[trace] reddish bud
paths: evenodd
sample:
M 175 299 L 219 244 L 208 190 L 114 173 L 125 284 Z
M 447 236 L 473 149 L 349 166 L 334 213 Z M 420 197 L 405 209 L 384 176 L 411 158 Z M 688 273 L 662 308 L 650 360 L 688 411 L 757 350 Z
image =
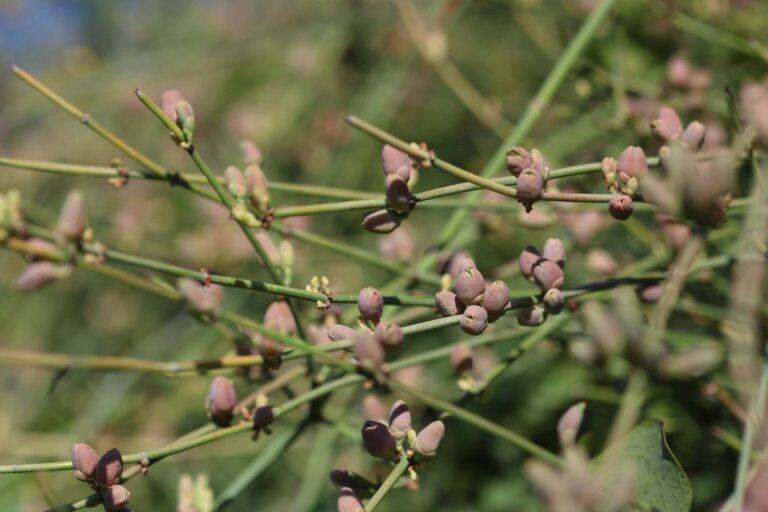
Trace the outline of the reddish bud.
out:
M 706 131 L 705 125 L 698 121 L 691 121 L 682 133 L 680 137 L 681 142 L 685 144 L 693 150 L 698 150 L 704 142 Z
M 386 421 L 387 415 L 386 409 L 380 398 L 376 394 L 368 393 L 362 398 L 362 407 L 363 415 L 367 420 L 380 422 L 382 423 Z
M 116 510 L 120 509 L 129 503 L 131 498 L 131 494 L 128 489 L 121 485 L 114 485 L 104 491 L 102 495 L 105 508 L 108 510 Z
M 382 149 L 381 158 L 381 164 L 385 176 L 397 175 L 407 183 L 410 178 L 413 161 L 407 154 L 392 146 L 385 144 Z
M 435 303 L 439 313 L 444 317 L 457 315 L 463 312 L 465 308 L 465 306 L 458 298 L 455 293 L 448 290 L 441 290 L 435 294 Z
M 403 343 L 404 335 L 400 326 L 391 322 L 380 322 L 376 327 L 373 334 L 374 340 L 382 346 L 387 353 L 398 348 Z
M 380 291 L 372 287 L 363 288 L 359 293 L 358 298 L 358 308 L 361 315 L 364 319 L 377 323 L 380 319 L 383 313 L 384 302 Z
M 377 342 L 373 338 L 372 334 L 366 330 L 358 330 L 353 337 L 353 346 L 354 354 L 358 361 L 361 365 L 370 369 L 375 369 L 381 366 L 385 360 L 385 353 L 383 347 Z
M 510 300 L 510 293 L 506 284 L 502 280 L 497 280 L 485 287 L 482 300 L 482 306 L 490 316 L 497 316 L 502 314 L 505 310 Z
M 520 146 L 514 146 L 507 151 L 506 158 L 506 167 L 511 175 L 518 177 L 522 171 L 533 166 L 533 159 L 528 151 L 524 148 Z
M 79 480 L 85 482 L 89 481 L 93 479 L 99 456 L 90 446 L 84 443 L 78 443 L 72 446 L 71 459 L 74 469 L 75 477 Z
M 403 438 L 411 428 L 412 420 L 410 411 L 406 403 L 402 400 L 397 400 L 393 405 L 390 411 L 389 420 L 389 430 L 395 437 L 397 439 Z
M 334 324 L 327 327 L 327 333 L 328 337 L 331 341 L 350 340 L 353 338 L 355 331 L 350 327 L 340 324 Z
M 206 406 L 209 415 L 214 423 L 221 426 L 225 426 L 231 423 L 234 409 L 237 403 L 236 393 L 232 381 L 222 376 L 217 376 L 211 383 L 208 392 Z
M 338 512 L 364 512 L 364 508 L 360 500 L 351 488 L 345 487 L 340 489 L 337 502 L 337 508 Z
M 462 330 L 468 334 L 473 335 L 479 335 L 486 329 L 488 322 L 488 314 L 485 309 L 477 305 L 469 305 L 466 309 L 459 323 Z
M 473 356 L 471 348 L 465 343 L 461 342 L 454 345 L 450 358 L 453 369 L 456 374 L 461 374 L 471 370 L 473 365 Z
M 257 165 L 261 165 L 263 160 L 262 152 L 258 146 L 249 140 L 243 140 L 239 143 L 239 147 L 243 161 L 247 165 L 253 164 Z
M 563 242 L 557 238 L 549 238 L 545 243 L 543 248 L 542 255 L 543 258 L 554 262 L 563 269 L 566 261 L 566 256 Z
M 274 407 L 275 406 L 268 404 L 257 407 L 252 414 L 253 430 L 261 430 L 267 427 L 273 423 L 275 418 Z
M 532 272 L 535 283 L 539 286 L 542 291 L 548 290 L 552 288 L 561 288 L 564 283 L 564 274 L 562 268 L 552 261 L 544 259 L 540 259 L 533 267 Z
M 29 291 L 34 291 L 63 278 L 67 277 L 71 272 L 71 268 L 58 265 L 48 261 L 41 261 L 29 264 L 17 278 L 16 283 L 17 290 L 26 292 Z
M 442 421 L 437 420 L 429 424 L 419 432 L 414 444 L 414 450 L 424 457 L 432 457 L 436 455 L 436 452 L 445 434 L 445 427 Z
M 523 250 L 518 259 L 519 267 L 522 275 L 526 278 L 530 279 L 533 275 L 533 265 L 541 259 L 541 256 L 534 246 L 529 246 Z
M 374 233 L 383 234 L 390 233 L 400 226 L 402 219 L 396 212 L 387 209 L 381 209 L 365 214 L 361 222 L 362 227 L 366 230 Z
M 679 116 L 676 111 L 669 107 L 663 106 L 659 111 L 656 119 L 651 122 L 651 131 L 654 136 L 663 142 L 668 142 L 677 138 L 683 133 L 683 127 Z
M 412 208 L 412 197 L 406 181 L 401 178 L 397 175 L 388 175 L 385 180 L 385 193 L 388 206 L 393 210 L 400 213 L 408 213 Z
M 630 146 L 622 151 L 617 163 L 617 171 L 632 177 L 638 178 L 648 171 L 646 156 L 642 148 L 634 146 Z
M 524 205 L 526 212 L 530 211 L 534 203 L 541 199 L 543 192 L 544 183 L 541 174 L 532 168 L 528 168 L 521 172 L 516 185 L 517 195 L 517 201 Z
M 365 447 L 369 454 L 375 457 L 384 459 L 393 460 L 397 459 L 396 439 L 387 426 L 377 421 L 366 421 L 361 431 L 362 439 Z
M 630 196 L 623 194 L 617 194 L 609 201 L 609 213 L 614 218 L 622 221 L 627 220 L 632 215 L 634 207 L 632 198 Z
M 518 313 L 518 323 L 522 326 L 529 326 L 534 327 L 543 324 L 546 319 L 547 314 L 544 308 L 540 306 L 531 306 L 520 309 Z
M 276 301 L 269 305 L 265 313 L 263 322 L 265 326 L 288 335 L 294 335 L 297 331 L 296 323 L 288 303 L 284 301 Z
M 83 235 L 87 227 L 83 195 L 78 191 L 72 191 L 67 196 L 60 212 L 56 229 L 56 234 L 67 240 L 79 240 Z
M 563 309 L 565 302 L 561 290 L 556 288 L 552 288 L 546 291 L 542 299 L 542 303 L 547 313 L 555 315 L 559 314 Z
M 94 473 L 96 482 L 103 490 L 113 485 L 117 484 L 122 474 L 123 468 L 123 461 L 120 451 L 114 448 L 101 455 L 99 459 Z
M 485 282 L 483 276 L 476 268 L 468 267 L 460 273 L 455 282 L 455 292 L 458 299 L 466 305 L 475 304 L 480 304 L 483 298 L 483 294 L 485 290 Z

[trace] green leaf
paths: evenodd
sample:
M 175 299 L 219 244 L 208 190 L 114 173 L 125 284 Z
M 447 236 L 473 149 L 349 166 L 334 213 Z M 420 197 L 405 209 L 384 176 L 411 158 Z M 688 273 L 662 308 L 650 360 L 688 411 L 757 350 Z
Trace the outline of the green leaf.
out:
M 693 494 L 689 479 L 667 444 L 662 421 L 657 419 L 649 419 L 637 425 L 622 442 L 623 459 L 634 463 L 637 479 L 637 509 L 668 512 L 688 512 L 692 506 Z

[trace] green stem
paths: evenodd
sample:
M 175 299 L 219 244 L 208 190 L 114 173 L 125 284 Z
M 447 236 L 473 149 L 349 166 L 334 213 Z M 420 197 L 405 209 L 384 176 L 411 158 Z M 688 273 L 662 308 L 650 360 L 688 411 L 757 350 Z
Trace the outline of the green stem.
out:
M 378 506 L 406 471 L 409 464 L 408 457 L 403 456 L 371 498 L 365 505 L 365 512 L 374 512 Z
M 760 380 L 758 391 L 754 396 L 744 428 L 739 455 L 733 500 L 734 504 L 733 511 L 741 511 L 743 506 L 744 497 L 747 485 L 749 464 L 752 457 L 752 447 L 756 433 L 761 431 L 765 417 L 766 398 L 768 394 L 768 364 L 764 364 Z

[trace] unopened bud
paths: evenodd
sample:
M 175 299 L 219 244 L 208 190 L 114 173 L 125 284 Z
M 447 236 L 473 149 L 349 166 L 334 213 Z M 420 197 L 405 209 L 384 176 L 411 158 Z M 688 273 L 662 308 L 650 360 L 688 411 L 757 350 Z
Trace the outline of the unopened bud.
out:
M 362 398 L 362 406 L 363 416 L 370 421 L 375 421 L 383 423 L 386 422 L 387 412 L 385 407 L 381 400 L 376 394 L 368 393 Z
M 483 276 L 476 268 L 469 267 L 462 271 L 456 279 L 455 286 L 455 292 L 458 299 L 466 305 L 476 304 L 480 304 L 483 298 L 483 294 L 485 290 L 485 282 Z
M 379 252 L 384 258 L 392 260 L 407 261 L 414 257 L 417 249 L 415 239 L 409 230 L 404 227 L 401 229 L 396 230 L 388 235 L 381 237 L 377 245 Z
M 118 449 L 114 448 L 101 455 L 96 466 L 95 473 L 95 478 L 96 482 L 102 489 L 106 489 L 111 486 L 117 484 L 122 474 L 123 468 L 123 462 L 121 453 Z
M 350 340 L 354 337 L 355 330 L 345 325 L 339 324 L 334 324 L 327 327 L 327 333 L 328 337 L 331 341 Z
M 362 227 L 366 230 L 375 233 L 383 234 L 390 233 L 400 226 L 402 218 L 397 212 L 387 209 L 381 209 L 365 214 L 361 222 Z
M 372 287 L 363 288 L 359 293 L 358 298 L 358 308 L 361 315 L 364 319 L 377 323 L 380 319 L 383 313 L 384 301 L 380 291 Z
M 465 310 L 460 320 L 459 324 L 462 330 L 468 334 L 473 335 L 479 335 L 486 329 L 488 322 L 488 314 L 485 309 L 477 305 L 470 305 Z
M 663 142 L 668 142 L 679 138 L 683 131 L 682 123 L 679 116 L 676 111 L 669 107 L 663 106 L 659 111 L 656 119 L 651 122 L 651 131 L 654 136 Z
M 471 348 L 465 343 L 461 342 L 454 345 L 451 355 L 450 360 L 455 373 L 460 375 L 471 370 L 473 365 L 473 356 Z
M 372 334 L 366 330 L 358 330 L 353 337 L 353 348 L 355 357 L 362 366 L 371 369 L 377 369 L 385 362 L 385 353 L 383 347 L 377 342 L 373 338 Z
M 618 187 L 616 183 L 617 173 L 617 161 L 612 157 L 608 156 L 603 159 L 601 163 L 601 171 L 603 175 L 603 180 L 605 185 L 608 190 L 614 192 L 618 191 Z
M 589 250 L 586 256 L 586 265 L 590 272 L 603 276 L 609 276 L 613 275 L 618 271 L 619 265 L 618 263 L 610 253 L 600 248 L 596 248 Z
M 99 457 L 97 453 L 88 445 L 84 443 L 77 443 L 72 447 L 71 460 L 73 465 L 75 477 L 79 480 L 85 482 L 93 480 Z
M 390 411 L 389 420 L 389 430 L 397 440 L 404 438 L 409 430 L 411 430 L 412 419 L 410 411 L 406 403 L 402 400 L 397 400 L 393 405 Z
M 274 406 L 270 404 L 266 404 L 258 407 L 252 413 L 253 430 L 263 430 L 274 422 L 275 416 Z
M 534 327 L 543 324 L 547 316 L 545 309 L 541 306 L 536 305 L 523 308 L 518 311 L 518 317 L 517 315 L 518 323 L 522 326 Z
M 578 434 L 583 419 L 586 402 L 580 402 L 568 408 L 558 421 L 557 430 L 561 446 L 569 446 L 573 444 Z
M 381 164 L 385 176 L 389 176 L 394 175 L 398 176 L 407 183 L 410 178 L 413 161 L 408 154 L 392 146 L 385 144 L 382 149 L 381 158 Z
M 636 294 L 639 299 L 643 302 L 648 303 L 655 303 L 659 301 L 663 295 L 664 290 L 662 284 L 652 284 L 648 285 L 639 285 L 636 289 Z
M 265 326 L 288 335 L 294 335 L 297 331 L 296 323 L 288 303 L 284 301 L 276 301 L 269 305 L 265 313 L 263 322 Z
M 506 158 L 506 167 L 509 173 L 516 177 L 518 177 L 522 171 L 532 166 L 533 164 L 533 160 L 530 153 L 524 148 L 520 146 L 514 146 L 507 151 Z
M 630 177 L 640 177 L 648 171 L 646 156 L 642 148 L 635 146 L 630 146 L 623 150 L 619 157 L 617 164 L 617 170 L 620 174 L 624 174 Z
M 539 175 L 542 179 L 542 180 L 546 181 L 549 177 L 549 165 L 539 150 L 535 148 L 531 150 L 531 157 L 533 162 L 531 166 Z
M 17 290 L 22 291 L 34 291 L 39 289 L 58 280 L 68 277 L 71 273 L 71 268 L 67 266 L 61 266 L 48 261 L 42 261 L 29 264 L 17 278 L 16 283 Z
M 413 448 L 419 454 L 426 457 L 431 457 L 435 456 L 438 448 L 445 434 L 445 427 L 442 421 L 437 420 L 429 424 L 418 433 Z
M 105 508 L 108 510 L 116 510 L 120 509 L 129 503 L 131 498 L 131 494 L 128 489 L 121 485 L 113 485 L 104 491 L 102 495 Z
M 689 61 L 684 56 L 676 55 L 671 58 L 667 61 L 666 72 L 666 79 L 670 86 L 679 89 L 686 89 L 688 88 L 692 72 L 692 67 Z
M 485 287 L 482 299 L 482 306 L 490 316 L 497 316 L 502 314 L 505 310 L 510 300 L 510 293 L 506 284 L 502 280 L 497 280 Z
M 375 341 L 379 343 L 386 352 L 389 352 L 397 349 L 403 343 L 404 335 L 400 326 L 391 322 L 380 322 L 375 328 L 373 336 Z
M 533 275 L 533 267 L 541 258 L 541 256 L 534 246 L 529 246 L 522 251 L 518 259 L 519 267 L 522 275 L 526 278 L 530 279 Z
M 232 420 L 234 408 L 236 407 L 237 401 L 235 390 L 232 381 L 227 378 L 222 376 L 218 376 L 211 382 L 207 396 L 206 407 L 209 415 L 213 422 L 220 426 L 225 426 L 230 424 Z
M 693 150 L 698 150 L 704 142 L 706 131 L 706 127 L 700 122 L 695 120 L 688 124 L 688 125 L 682 133 L 680 137 L 681 142 L 685 144 Z
M 396 440 L 387 426 L 377 421 L 366 421 L 361 431 L 362 439 L 365 447 L 369 454 L 375 457 L 390 460 L 397 460 Z
M 168 115 L 175 124 L 178 120 L 176 109 L 176 105 L 183 100 L 183 95 L 177 90 L 171 89 L 164 91 L 161 95 L 161 106 L 166 115 Z
M 227 188 L 229 193 L 238 199 L 241 199 L 247 196 L 248 190 L 245 177 L 241 171 L 236 166 L 230 166 L 226 168 L 224 175 Z
M 267 211 L 271 199 L 269 191 L 268 181 L 263 171 L 259 165 L 255 164 L 248 164 L 243 171 L 248 192 L 252 206 L 261 212 Z
M 562 268 L 564 268 L 566 260 L 565 248 L 562 241 L 557 238 L 549 238 L 545 243 L 543 249 L 542 254 L 542 258 L 552 261 Z
M 83 235 L 87 227 L 84 202 L 82 193 L 78 191 L 72 191 L 67 196 L 60 212 L 56 229 L 56 234 L 66 240 L 79 240 Z
M 345 487 L 340 489 L 337 502 L 337 508 L 338 512 L 364 512 L 364 507 L 360 500 L 351 488 Z
M 408 187 L 407 182 L 397 175 L 388 175 L 385 180 L 385 193 L 388 206 L 393 210 L 400 213 L 408 213 L 412 208 L 411 202 L 412 196 Z
M 543 292 L 552 288 L 561 288 L 564 283 L 564 274 L 562 268 L 554 262 L 546 259 L 541 258 L 533 267 L 532 271 L 535 282 Z
M 546 291 L 542 299 L 542 303 L 547 313 L 554 315 L 558 314 L 563 310 L 565 302 L 561 290 L 556 288 L 552 288 Z
M 48 254 L 55 254 L 58 250 L 58 246 L 52 242 L 41 238 L 32 237 L 25 240 L 25 244 L 28 249 L 24 254 L 26 259 L 31 262 L 38 261 L 46 258 Z
M 516 186 L 518 202 L 524 205 L 526 211 L 528 212 L 532 209 L 532 205 L 536 202 L 541 199 L 543 192 L 543 186 L 544 184 L 542 176 L 533 168 L 529 168 L 522 171 L 518 178 Z
M 458 298 L 455 293 L 448 290 L 441 290 L 436 293 L 435 298 L 435 303 L 439 313 L 444 317 L 457 315 L 463 312 L 465 308 L 465 306 Z
M 609 201 L 609 213 L 614 218 L 622 221 L 627 220 L 632 214 L 634 209 L 632 197 L 624 194 L 617 194 Z
M 223 288 L 215 284 L 204 285 L 194 280 L 187 278 L 180 278 L 177 282 L 177 287 L 184 298 L 187 306 L 191 311 L 197 314 L 208 314 L 215 313 L 221 306 L 223 299 Z
M 261 166 L 263 160 L 263 156 L 261 151 L 257 145 L 248 140 L 243 140 L 239 143 L 239 147 L 243 161 L 247 165 L 253 164 Z

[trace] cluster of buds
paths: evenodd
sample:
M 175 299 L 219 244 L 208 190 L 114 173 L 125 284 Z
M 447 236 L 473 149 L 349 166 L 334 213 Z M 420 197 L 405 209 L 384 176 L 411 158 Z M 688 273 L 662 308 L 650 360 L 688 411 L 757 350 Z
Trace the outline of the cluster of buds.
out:
M 387 144 L 383 146 L 381 154 L 381 164 L 385 179 L 384 183 L 387 208 L 378 210 L 365 214 L 361 223 L 363 228 L 372 232 L 381 234 L 390 233 L 396 229 L 414 208 L 415 204 L 413 197 L 410 191 L 410 185 L 415 181 L 418 164 L 407 153 Z
M 100 456 L 88 445 L 84 443 L 78 443 L 72 446 L 71 458 L 74 470 L 74 474 L 77 479 L 88 484 L 100 493 L 105 509 L 109 511 L 130 512 L 126 505 L 130 502 L 131 494 L 124 486 L 120 485 L 123 468 L 123 462 L 121 452 L 115 448 L 107 451 Z
M 648 167 L 645 152 L 639 147 L 631 146 L 624 149 L 617 160 L 610 156 L 604 158 L 601 167 L 604 183 L 608 191 L 616 194 L 609 203 L 609 213 L 618 220 L 627 220 L 633 212 L 633 199 L 639 192 L 639 179 L 647 173 Z
M 332 292 L 329 279 L 325 276 L 319 277 L 314 275 L 309 282 L 311 283 L 305 286 L 305 290 L 311 292 L 324 294 L 328 299 L 324 301 L 320 300 L 316 301 L 316 305 L 319 310 L 327 310 L 331 305 L 330 300 L 332 296 Z
M 243 171 L 233 165 L 227 167 L 224 174 L 227 190 L 238 201 L 232 211 L 233 217 L 249 226 L 256 227 L 261 224 L 250 211 L 249 206 L 254 209 L 262 215 L 268 211 L 271 199 L 267 178 L 261 167 L 262 155 L 257 146 L 249 141 L 245 140 L 240 143 L 242 156 L 245 166 Z
M 415 479 L 415 470 L 425 465 L 434 458 L 445 433 L 445 426 L 441 420 L 433 421 L 417 433 L 412 426 L 412 415 L 406 403 L 400 399 L 393 404 L 386 418 L 384 404 L 374 395 L 367 395 L 364 399 L 364 411 L 367 418 L 361 430 L 362 441 L 366 450 L 371 456 L 390 462 L 396 462 L 404 457 L 408 457 L 410 478 Z M 348 471 L 334 470 L 331 474 L 331 481 L 339 487 L 338 512 L 347 512 L 364 510 L 361 500 L 362 497 L 367 497 L 374 486 L 366 479 Z
M 437 292 L 435 296 L 435 302 L 438 312 L 444 316 L 462 315 L 459 324 L 463 331 L 472 335 L 478 335 L 485 331 L 489 322 L 493 322 L 503 315 L 509 305 L 510 295 L 508 287 L 503 281 L 498 280 L 487 284 L 472 258 L 465 254 L 461 260 L 454 282 L 454 291 L 444 289 Z
M 520 270 L 522 275 L 530 281 L 536 284 L 542 291 L 541 305 L 535 305 L 520 309 L 518 315 L 518 321 L 521 325 L 532 326 L 541 325 L 546 319 L 548 314 L 556 315 L 563 310 L 565 303 L 561 289 L 564 283 L 565 250 L 562 241 L 556 238 L 550 238 L 545 243 L 541 254 L 535 247 L 530 246 L 523 250 L 518 260 Z
M 514 146 L 508 150 L 506 158 L 506 166 L 508 171 L 517 178 L 516 189 L 518 202 L 524 205 L 526 212 L 530 212 L 533 204 L 542 198 L 544 187 L 549 176 L 549 165 L 538 149 L 532 149 L 530 152 L 521 146 Z
M 212 283 L 201 283 L 195 280 L 188 278 L 181 278 L 177 280 L 177 288 L 184 299 L 187 309 L 193 314 L 205 320 L 211 320 L 215 319 L 222 306 L 224 295 L 224 290 L 222 286 Z
M 183 140 L 179 140 L 173 133 L 172 137 L 179 146 L 186 150 L 192 149 L 195 126 L 195 117 L 194 112 L 190 103 L 184 99 L 183 95 L 178 90 L 172 89 L 163 92 L 161 96 L 161 106 L 166 115 L 180 128 L 183 135 Z

